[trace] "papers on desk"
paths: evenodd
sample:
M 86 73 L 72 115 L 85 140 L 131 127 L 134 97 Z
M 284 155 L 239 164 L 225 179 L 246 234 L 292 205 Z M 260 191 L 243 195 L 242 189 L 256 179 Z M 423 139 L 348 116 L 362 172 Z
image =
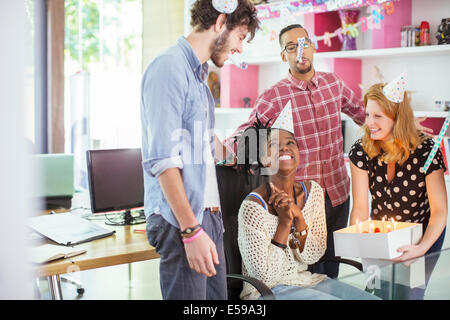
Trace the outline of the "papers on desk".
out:
M 45 244 L 37 247 L 29 248 L 29 260 L 34 263 L 40 264 L 50 262 L 55 260 L 68 258 L 76 256 L 84 253 L 88 250 L 84 249 L 79 249 L 68 247 L 64 247 L 56 245 L 49 244 Z
M 95 223 L 79 217 L 71 213 L 62 213 L 60 214 L 50 214 L 29 218 L 28 222 L 28 226 L 36 232 L 57 243 L 68 246 L 109 236 L 115 233 L 115 231 L 104 228 Z

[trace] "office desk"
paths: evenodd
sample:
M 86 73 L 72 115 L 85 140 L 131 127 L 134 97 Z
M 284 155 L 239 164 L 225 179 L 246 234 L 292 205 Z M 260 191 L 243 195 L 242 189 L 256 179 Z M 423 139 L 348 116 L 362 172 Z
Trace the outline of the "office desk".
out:
M 59 275 L 76 271 L 80 271 L 141 261 L 158 258 L 160 258 L 153 247 L 149 245 L 147 238 L 145 233 L 134 233 L 133 229 L 145 229 L 146 224 L 142 224 L 131 226 L 108 226 L 102 220 L 97 221 L 93 221 L 100 224 L 107 229 L 116 230 L 116 233 L 110 236 L 74 246 L 77 249 L 86 249 L 87 252 L 69 259 L 64 259 L 33 267 L 35 273 L 37 277 L 48 277 L 52 299 L 62 299 L 62 295 Z

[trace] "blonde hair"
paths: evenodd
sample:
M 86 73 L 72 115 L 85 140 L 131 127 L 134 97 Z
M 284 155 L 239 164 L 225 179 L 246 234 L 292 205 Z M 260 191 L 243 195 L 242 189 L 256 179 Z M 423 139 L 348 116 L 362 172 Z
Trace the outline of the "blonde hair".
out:
M 412 109 L 410 105 L 410 101 L 405 91 L 402 103 L 395 103 L 388 100 L 384 95 L 382 90 L 385 84 L 380 83 L 371 86 L 364 96 L 364 105 L 367 107 L 368 100 L 373 100 L 377 102 L 385 115 L 394 121 L 394 125 L 392 129 L 391 137 L 386 141 L 376 140 L 370 139 L 370 131 L 365 123 L 363 126 L 364 134 L 362 138 L 362 145 L 364 150 L 368 155 L 370 159 L 381 155 L 380 159 L 388 163 L 393 162 L 397 162 L 401 165 L 408 159 L 411 152 L 427 138 L 416 128 Z

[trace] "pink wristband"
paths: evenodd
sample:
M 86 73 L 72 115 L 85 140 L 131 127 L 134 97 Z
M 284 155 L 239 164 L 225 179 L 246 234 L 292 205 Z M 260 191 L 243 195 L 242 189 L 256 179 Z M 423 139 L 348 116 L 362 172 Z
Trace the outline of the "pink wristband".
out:
M 188 238 L 184 238 L 182 239 L 183 243 L 189 243 L 193 241 L 199 237 L 204 231 L 201 227 L 198 232 L 193 236 Z

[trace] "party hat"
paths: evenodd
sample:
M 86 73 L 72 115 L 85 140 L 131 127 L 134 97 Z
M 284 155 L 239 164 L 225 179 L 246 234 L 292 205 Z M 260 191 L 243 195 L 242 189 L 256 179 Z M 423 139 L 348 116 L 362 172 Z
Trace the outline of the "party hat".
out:
M 384 86 L 383 90 L 383 94 L 385 95 L 387 99 L 395 103 L 399 103 L 403 101 L 403 99 L 405 91 L 406 82 L 406 78 L 404 73 L 401 73 L 399 76 Z
M 289 100 L 271 127 L 273 129 L 282 129 L 290 132 L 294 134 L 293 121 L 291 103 L 291 101 Z
M 212 0 L 212 4 L 215 9 L 221 13 L 230 14 L 233 12 L 234 12 L 238 5 L 238 0 Z

